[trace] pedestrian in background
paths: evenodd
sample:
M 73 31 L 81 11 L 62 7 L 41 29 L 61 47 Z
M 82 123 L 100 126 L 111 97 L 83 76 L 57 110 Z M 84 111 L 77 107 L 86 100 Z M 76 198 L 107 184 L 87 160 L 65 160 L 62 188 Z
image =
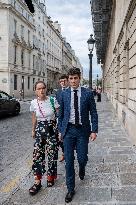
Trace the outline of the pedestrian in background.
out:
M 20 89 L 19 92 L 20 97 L 19 100 L 22 101 L 23 95 L 22 89 Z
M 97 91 L 97 102 L 101 102 L 101 88 L 98 88 Z
M 76 148 L 78 162 L 79 164 L 79 178 L 83 181 L 85 174 L 85 167 L 87 163 L 88 158 L 87 153 L 88 155 L 88 148 L 89 136 L 93 142 L 96 138 L 96 134 L 98 131 L 98 117 L 97 113 L 96 106 L 93 94 L 91 90 L 81 87 L 80 86 L 80 78 L 81 76 L 80 69 L 76 68 L 71 68 L 68 73 L 68 77 L 69 83 L 70 88 L 66 89 L 62 94 L 59 110 L 58 127 L 64 142 L 64 150 L 66 174 L 66 183 L 68 191 L 65 198 L 65 202 L 67 203 L 71 202 L 75 193 L 75 180 L 74 157 L 74 149 Z M 92 128 L 91 127 L 89 119 L 89 114 L 91 114 L 91 118 Z
M 59 106 L 55 98 L 46 96 L 46 92 L 47 90 L 46 85 L 43 81 L 39 81 L 35 83 L 35 88 L 36 96 L 37 98 L 31 101 L 30 110 L 32 113 L 32 137 L 35 139 L 33 155 L 33 163 L 32 168 L 35 182 L 33 186 L 29 189 L 29 194 L 34 195 L 40 190 L 41 186 L 41 181 L 42 177 L 46 171 L 45 168 L 45 149 L 46 147 L 46 151 L 48 160 L 47 181 L 47 187 L 50 187 L 54 185 L 54 181 L 57 177 L 57 168 L 58 150 L 58 146 L 57 138 L 58 136 L 56 130 L 55 109 L 57 110 Z
M 59 82 L 61 88 L 56 92 L 56 98 L 59 104 L 60 104 L 61 100 L 61 95 L 64 90 L 68 88 L 68 76 L 65 74 L 61 76 L 60 75 Z M 63 142 L 60 138 L 60 146 L 62 150 L 62 155 L 59 161 L 62 162 L 64 159 L 64 149 Z
M 93 88 L 92 91 L 94 95 L 94 97 L 95 97 L 97 93 L 96 92 L 96 88 Z

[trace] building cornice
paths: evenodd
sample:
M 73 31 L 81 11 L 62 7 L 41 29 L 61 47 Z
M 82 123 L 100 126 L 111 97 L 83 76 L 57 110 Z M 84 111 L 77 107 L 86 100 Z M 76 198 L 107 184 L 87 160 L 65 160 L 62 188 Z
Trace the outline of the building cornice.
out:
M 25 23 L 30 27 L 33 29 L 34 29 L 34 25 L 29 21 L 18 11 L 10 4 L 0 3 L 0 9 L 6 9 L 12 12 L 18 17 Z M 32 17 L 33 19 L 33 17 L 32 13 L 29 12 L 29 16 L 30 14 Z M 29 11 L 28 10 L 26 10 L 27 12 Z M 19 2 L 20 4 L 20 1 Z

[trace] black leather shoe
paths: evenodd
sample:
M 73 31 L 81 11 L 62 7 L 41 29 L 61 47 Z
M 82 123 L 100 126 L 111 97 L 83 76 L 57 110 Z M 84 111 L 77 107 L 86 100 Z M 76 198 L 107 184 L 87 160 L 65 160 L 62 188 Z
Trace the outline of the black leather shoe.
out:
M 68 203 L 72 201 L 74 194 L 75 196 L 75 191 L 71 191 L 73 192 L 69 192 L 67 193 L 65 198 L 65 202 Z
M 82 181 L 84 179 L 85 173 L 85 167 L 81 168 L 79 168 L 79 177 Z

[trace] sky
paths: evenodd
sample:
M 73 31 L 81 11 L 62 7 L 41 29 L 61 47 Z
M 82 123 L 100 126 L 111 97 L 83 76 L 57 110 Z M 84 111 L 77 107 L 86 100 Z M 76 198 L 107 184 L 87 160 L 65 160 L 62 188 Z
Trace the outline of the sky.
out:
M 70 44 L 74 50 L 76 55 L 79 59 L 81 64 L 83 67 L 83 77 L 87 79 L 89 78 L 89 58 L 88 54 L 89 54 L 87 42 L 90 36 L 90 34 L 93 34 L 93 28 L 91 18 L 91 9 L 90 0 L 46 0 L 46 5 L 47 15 L 50 16 L 53 21 L 58 21 L 61 26 L 61 32 L 63 37 L 66 37 L 66 41 L 70 43 Z M 93 54 L 92 67 L 92 71 L 93 79 L 97 79 L 96 78 L 97 73 L 100 77 L 101 76 L 101 72 L 100 65 L 97 64 L 97 59 L 95 50 L 94 48 Z

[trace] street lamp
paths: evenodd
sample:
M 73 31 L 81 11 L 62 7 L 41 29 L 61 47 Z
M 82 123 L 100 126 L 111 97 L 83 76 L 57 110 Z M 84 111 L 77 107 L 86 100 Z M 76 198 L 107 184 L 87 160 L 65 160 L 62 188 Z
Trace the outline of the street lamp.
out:
M 92 54 L 94 46 L 95 41 L 92 36 L 93 36 L 91 33 L 90 37 L 87 42 L 88 44 L 88 49 L 90 53 L 88 54 L 90 61 L 89 77 L 89 88 L 92 89 L 92 60 L 93 54 Z

